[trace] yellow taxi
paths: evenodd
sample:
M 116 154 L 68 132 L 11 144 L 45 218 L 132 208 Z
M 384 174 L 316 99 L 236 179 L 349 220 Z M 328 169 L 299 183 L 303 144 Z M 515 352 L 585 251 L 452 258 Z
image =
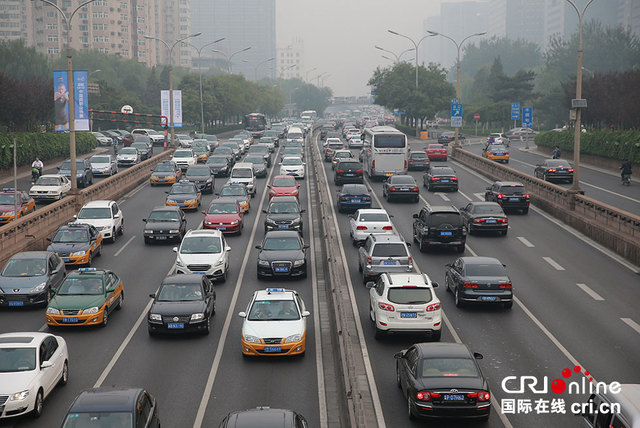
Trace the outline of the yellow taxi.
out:
M 201 203 L 201 193 L 195 184 L 185 180 L 180 180 L 179 182 L 173 185 L 167 193 L 165 204 L 167 206 L 177 206 L 185 210 L 191 209 L 192 210 L 197 210 Z
M 509 152 L 505 145 L 499 144 L 491 144 L 484 148 L 482 152 L 482 156 L 490 160 L 492 160 L 507 163 L 509 162 Z
M 5 224 L 32 212 L 35 211 L 35 200 L 29 196 L 27 192 L 22 191 L 11 188 L 4 188 L 0 193 L 0 225 Z M 17 205 L 17 216 L 15 210 Z
M 73 222 L 62 226 L 57 230 L 53 238 L 46 238 L 51 243 L 46 250 L 54 252 L 61 258 L 66 265 L 91 265 L 93 258 L 101 254 L 103 243 L 103 237 L 99 230 L 95 227 L 88 224 L 77 222 Z
M 177 183 L 182 175 L 182 171 L 174 162 L 168 161 L 163 161 L 165 162 L 158 163 L 152 171 L 150 178 L 150 185 L 173 184 Z

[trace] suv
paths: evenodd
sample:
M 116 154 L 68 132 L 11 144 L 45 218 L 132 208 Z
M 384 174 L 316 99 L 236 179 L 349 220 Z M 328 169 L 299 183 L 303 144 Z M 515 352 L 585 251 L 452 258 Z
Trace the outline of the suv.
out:
M 526 192 L 523 184 L 518 182 L 504 182 L 498 181 L 486 188 L 484 199 L 485 201 L 496 202 L 505 210 L 512 208 L 521 210 L 523 214 L 527 214 L 529 209 L 530 199 L 530 195 Z
M 359 271 L 363 273 L 363 284 L 375 280 L 381 273 L 397 273 L 414 272 L 414 267 L 412 258 L 408 248 L 410 244 L 405 242 L 403 238 L 397 235 L 385 234 L 379 234 L 375 235 L 371 234 L 367 238 L 364 245 L 359 248 L 359 254 L 358 267 Z
M 123 215 L 116 201 L 102 200 L 91 201 L 84 205 L 78 214 L 74 216 L 79 222 L 92 225 L 99 230 L 104 239 L 109 239 L 113 242 L 117 240 L 117 235 L 122 235 L 124 231 L 124 220 Z
M 143 135 L 148 137 L 153 145 L 161 145 L 164 141 L 164 135 L 154 130 L 150 129 L 135 129 L 130 133 L 134 135 Z
M 255 177 L 253 170 L 253 165 L 250 163 L 242 162 L 234 165 L 231 171 L 230 177 L 227 184 L 241 184 L 245 185 L 251 197 L 255 197 L 256 192 Z
M 172 273 L 177 274 L 203 274 L 214 280 L 218 280 L 221 282 L 226 282 L 229 265 L 229 255 L 231 248 L 227 243 L 221 231 L 217 230 L 207 230 L 197 229 L 195 230 L 189 230 L 182 240 L 180 247 L 174 247 L 173 251 L 177 254 Z
M 91 185 L 93 181 L 93 172 L 90 163 L 88 159 L 76 159 L 76 163 L 77 185 L 82 187 L 86 187 L 87 185 Z M 65 176 L 71 180 L 71 161 L 67 158 L 58 168 L 59 174 Z
M 453 206 L 424 206 L 419 213 L 413 215 L 414 220 L 413 227 L 413 240 L 419 244 L 420 251 L 424 252 L 432 246 L 440 245 L 450 247 L 456 247 L 459 253 L 464 252 L 466 240 L 466 230 L 464 224 L 463 218 L 458 209 Z

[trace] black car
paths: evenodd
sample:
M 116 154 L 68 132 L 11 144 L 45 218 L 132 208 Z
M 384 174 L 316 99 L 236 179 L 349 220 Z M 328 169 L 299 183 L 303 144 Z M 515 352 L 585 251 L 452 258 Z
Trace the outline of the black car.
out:
M 505 211 L 508 209 L 519 209 L 524 214 L 528 213 L 530 201 L 530 195 L 526 192 L 523 184 L 518 182 L 501 182 L 499 181 L 486 188 L 485 196 L 484 197 L 485 201 L 497 202 Z
M 270 137 L 277 148 L 279 146 L 279 142 L 280 136 L 279 132 L 276 130 L 265 130 L 264 135 L 264 137 Z
M 466 231 L 463 218 L 458 209 L 452 206 L 426 206 L 421 209 L 420 213 L 413 215 L 414 220 L 413 227 L 413 236 L 414 242 L 418 242 L 420 251 L 423 252 L 436 246 L 453 247 L 460 253 L 464 252 L 466 243 Z
M 325 124 L 324 126 L 323 124 L 320 130 L 320 139 L 322 140 L 326 139 L 328 131 L 334 131 L 335 129 L 335 127 L 333 125 L 329 124 Z
M 294 411 L 286 409 L 275 409 L 268 407 L 256 407 L 258 408 L 239 411 L 234 411 L 228 414 L 218 426 L 218 428 L 246 428 L 250 427 L 271 428 L 307 428 L 309 425 L 305 418 L 300 414 Z
M 247 163 L 251 163 L 253 168 L 254 176 L 258 178 L 263 178 L 267 176 L 267 165 L 263 157 L 259 155 L 247 155 L 243 161 Z
M 66 276 L 65 264 L 57 254 L 47 251 L 27 251 L 14 254 L 7 262 L 0 273 L 0 307 L 18 307 L 36 305 L 47 305 L 51 294 L 51 289 L 57 289 Z
M 485 231 L 497 232 L 503 236 L 506 236 L 508 229 L 508 219 L 501 206 L 494 202 L 478 202 L 469 202 L 460 212 L 465 222 L 468 234 L 472 234 L 476 232 Z
M 192 183 L 196 185 L 199 191 L 203 193 L 213 193 L 214 187 L 214 178 L 211 173 L 210 167 L 206 165 L 191 165 L 187 170 L 183 178 Z
M 175 206 L 164 206 L 154 208 L 147 218 L 143 219 L 145 223 L 144 230 L 144 243 L 148 244 L 154 241 L 162 241 L 175 240 L 179 243 L 186 233 L 186 217 L 182 210 Z
M 81 187 L 85 187 L 92 184 L 93 180 L 93 172 L 90 163 L 88 159 L 76 159 L 76 165 L 77 185 Z M 68 158 L 57 168 L 59 170 L 58 174 L 65 176 L 71 180 L 71 162 Z
M 296 277 L 307 278 L 307 271 L 306 250 L 309 246 L 305 245 L 299 233 L 295 231 L 278 231 L 267 232 L 261 244 L 255 247 L 260 250 L 257 262 L 257 275 L 258 279 L 262 279 L 266 277 L 280 278 L 285 277 Z
M 351 211 L 363 208 L 364 209 L 371 208 L 372 200 L 369 188 L 363 184 L 346 184 L 338 192 L 337 203 L 338 211 L 342 212 L 346 210 Z
M 223 156 L 227 157 L 228 160 L 230 165 L 232 166 L 235 164 L 236 158 L 234 153 L 232 149 L 228 147 L 223 147 L 219 146 L 213 151 L 213 155 L 216 156 Z
M 335 185 L 340 185 L 346 183 L 352 183 L 363 184 L 363 167 L 361 163 L 352 158 L 346 158 L 348 159 L 338 160 L 335 167 L 334 182 Z
M 97 426 L 102 427 L 122 427 L 159 428 L 160 424 L 157 400 L 145 390 L 141 388 L 102 387 L 85 390 L 79 394 L 71 405 L 62 424 L 62 428 L 76 428 Z
M 410 199 L 414 202 L 419 202 L 419 188 L 414 178 L 409 175 L 393 175 L 387 178 L 383 184 L 382 196 L 389 202 L 393 199 L 399 198 Z
M 534 171 L 535 177 L 540 178 L 546 181 L 563 180 L 567 181 L 568 183 L 572 183 L 574 170 L 566 159 L 545 159 L 542 164 L 537 164 Z
M 458 178 L 455 171 L 451 167 L 445 166 L 433 166 L 423 174 L 423 181 L 424 185 L 430 192 L 438 189 L 445 190 L 458 191 Z
M 396 360 L 396 382 L 406 398 L 409 418 L 414 419 L 418 417 L 478 419 L 485 420 L 489 418 L 491 406 L 489 386 L 476 360 L 484 358 L 480 353 L 471 353 L 465 344 L 454 343 L 419 343 L 393 355 Z
M 272 159 L 271 154 L 266 146 L 260 145 L 252 145 L 247 152 L 248 155 L 258 155 L 263 156 L 268 168 L 270 168 L 272 164 Z
M 225 177 L 229 176 L 231 169 L 232 163 L 229 156 L 216 154 L 209 157 L 206 163 L 210 170 L 212 175 L 221 177 Z
M 512 307 L 513 301 L 512 282 L 507 274 L 505 266 L 497 259 L 492 257 L 460 257 L 452 264 L 446 264 L 445 283 L 448 291 L 453 292 L 457 308 L 467 303 L 484 303 L 499 304 L 508 309 Z
M 455 141 L 455 132 L 453 131 L 446 131 L 442 133 L 441 133 L 439 137 L 438 138 L 438 143 L 446 146 L 451 142 Z
M 295 230 L 302 233 L 303 229 L 302 213 L 306 211 L 300 207 L 297 196 L 276 196 L 270 199 L 268 209 L 262 211 L 267 215 L 264 224 L 265 233 L 272 230 Z
M 150 336 L 159 333 L 170 333 L 199 332 L 205 334 L 209 334 L 211 326 L 211 318 L 215 313 L 216 295 L 213 284 L 206 275 L 194 274 L 177 274 L 168 276 L 164 279 L 157 292 L 149 295 L 153 299 L 153 303 L 148 313 L 148 331 Z
M 427 155 L 425 151 L 412 151 L 409 153 L 409 157 L 407 165 L 408 170 L 429 170 L 430 162 Z
M 140 142 L 136 140 L 131 146 L 137 148 L 140 153 L 140 156 L 141 160 L 145 160 L 150 158 L 152 155 L 152 148 L 151 143 L 141 142 Z M 135 137 L 144 137 L 148 139 L 148 137 L 135 135 L 137 136 Z

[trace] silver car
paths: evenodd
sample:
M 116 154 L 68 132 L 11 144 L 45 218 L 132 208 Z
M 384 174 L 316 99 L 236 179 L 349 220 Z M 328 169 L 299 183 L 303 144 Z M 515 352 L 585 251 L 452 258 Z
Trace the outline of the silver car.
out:
M 408 248 L 410 244 L 404 241 L 403 237 L 388 234 L 376 235 L 371 234 L 366 240 L 364 245 L 359 248 L 359 271 L 363 273 L 363 283 L 376 280 L 379 275 L 383 273 L 395 273 L 414 272 L 413 260 Z

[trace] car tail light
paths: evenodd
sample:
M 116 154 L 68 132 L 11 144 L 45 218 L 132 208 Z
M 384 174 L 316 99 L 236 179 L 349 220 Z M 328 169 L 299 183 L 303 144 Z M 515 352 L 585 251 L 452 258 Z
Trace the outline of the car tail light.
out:
M 530 198 L 530 195 L 528 194 L 524 194 L 523 197 L 526 198 Z
M 367 227 L 365 226 L 359 225 L 361 226 L 357 226 L 356 229 L 357 230 L 367 230 Z
M 410 161 L 414 161 L 414 159 L 412 158 L 407 159 Z
M 372 264 L 372 258 L 369 256 L 367 256 L 366 263 L 370 265 Z
M 405 160 L 404 163 L 404 169 L 407 169 L 407 164 L 408 166 L 407 161 L 408 160 Z
M 416 186 L 414 186 L 412 190 L 418 192 L 419 190 L 420 189 Z
M 371 199 L 372 198 L 368 196 L 364 196 L 362 199 L 365 201 L 370 201 Z
M 341 196 L 340 199 L 342 201 L 348 201 L 350 198 L 347 196 Z M 364 226 L 358 226 L 357 230 L 358 229 L 361 227 L 364 227 L 366 230 L 366 227 Z
M 570 172 L 574 172 L 574 170 L 575 169 L 571 168 L 567 170 Z
M 383 226 L 383 228 L 381 229 L 386 230 L 391 230 L 393 229 L 392 226 Z
M 479 402 L 485 402 L 490 400 L 490 393 L 485 391 L 481 391 L 481 392 L 468 393 L 467 396 L 469 398 L 475 399 Z
M 473 219 L 473 223 L 480 223 L 485 221 L 485 219 L 478 218 L 474 218 L 476 219 Z
M 396 189 L 396 187 L 394 186 L 392 186 L 388 189 L 391 191 L 395 191 Z
M 550 168 L 549 167 L 548 172 L 555 172 L 558 171 L 554 168 Z
M 478 288 L 478 283 L 466 282 L 463 284 L 463 288 Z
M 426 309 L 427 312 L 436 311 L 440 309 L 440 302 L 433 304 L 427 306 Z
M 497 197 L 499 198 L 503 198 L 506 196 L 503 194 L 497 194 Z
M 512 283 L 503 283 L 498 286 L 502 289 L 512 289 Z
M 381 302 L 380 303 L 379 301 L 378 306 L 381 310 L 393 312 L 395 309 L 393 305 L 387 303 Z
M 453 181 L 458 181 L 458 178 L 456 177 L 451 177 L 450 179 Z
M 362 174 L 363 172 L 363 170 L 361 169 L 359 169 L 354 172 Z
M 336 173 L 344 173 L 344 170 L 338 169 L 336 169 Z
M 496 220 L 500 223 L 508 223 L 508 219 L 504 218 L 499 218 Z
M 432 176 L 431 181 L 438 181 L 441 179 L 438 177 L 433 177 Z
M 428 392 L 426 392 L 421 391 L 416 393 L 416 399 L 420 401 L 430 402 L 432 398 L 432 394 Z
M 373 160 L 371 166 L 372 169 L 375 169 L 375 160 Z

